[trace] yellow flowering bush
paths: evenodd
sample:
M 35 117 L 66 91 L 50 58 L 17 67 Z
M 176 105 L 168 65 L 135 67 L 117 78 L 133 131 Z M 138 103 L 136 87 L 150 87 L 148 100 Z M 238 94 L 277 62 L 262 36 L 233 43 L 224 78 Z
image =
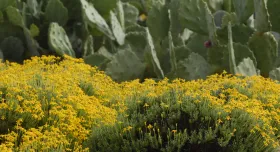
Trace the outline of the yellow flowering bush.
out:
M 141 83 L 137 80 L 127 82 L 117 83 L 100 71 L 95 68 L 85 64 L 81 59 L 76 59 L 66 56 L 62 61 L 59 57 L 48 56 L 26 60 L 23 65 L 8 63 L 0 63 L 0 151 L 199 151 L 207 149 L 209 151 L 271 151 L 279 148 L 280 128 L 280 83 L 258 76 L 248 77 L 234 76 L 226 74 L 209 76 L 206 80 L 186 81 L 180 79 L 170 80 L 166 79 L 156 82 L 150 78 Z
M 143 83 L 139 83 L 138 80 L 122 83 L 123 88 L 130 94 L 125 101 L 127 109 L 125 113 L 119 114 L 117 122 L 114 126 L 108 126 L 93 129 L 88 145 L 92 151 L 197 151 L 272 151 L 279 148 L 280 110 L 280 83 L 258 76 L 246 77 L 228 75 L 224 73 L 221 75 L 212 75 L 205 80 L 187 81 L 177 79 L 172 81 L 165 79 L 159 82 L 148 79 Z
M 56 57 L 44 57 L 40 58 L 35 56 L 32 60 L 26 60 L 24 64 L 20 65 L 15 63 L 2 63 L 0 66 L 0 151 L 19 151 L 36 150 L 40 151 L 61 150 L 63 151 L 68 150 L 82 151 L 88 149 L 81 147 L 87 137 L 92 127 L 102 125 L 110 125 L 114 123 L 117 111 L 103 104 L 105 102 L 115 94 L 118 87 L 110 78 L 93 68 L 83 63 L 83 61 L 78 59 L 74 59 L 67 57 L 62 61 Z

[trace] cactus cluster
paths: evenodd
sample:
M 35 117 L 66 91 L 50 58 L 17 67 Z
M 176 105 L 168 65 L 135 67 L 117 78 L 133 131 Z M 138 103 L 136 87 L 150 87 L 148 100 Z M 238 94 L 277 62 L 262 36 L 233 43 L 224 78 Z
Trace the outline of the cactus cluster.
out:
M 278 43 L 280 39 L 279 20 L 277 7 L 280 3 L 276 0 L 165 0 L 150 0 L 146 1 L 130 0 L 106 0 L 106 2 L 99 0 L 90 1 L 84 0 L 50 0 L 46 1 L 38 0 L 19 1 L 11 0 L 1 0 L 0 5 L 0 39 L 2 59 L 20 62 L 33 56 L 47 55 L 54 54 L 60 56 L 69 55 L 73 57 L 82 58 L 89 64 L 98 67 L 117 81 L 131 80 L 137 78 L 141 79 L 150 78 L 161 79 L 165 77 L 172 78 L 181 78 L 189 80 L 204 78 L 211 74 L 220 73 L 225 70 L 234 74 L 253 75 L 260 75 L 275 79 L 275 74 L 280 64 Z

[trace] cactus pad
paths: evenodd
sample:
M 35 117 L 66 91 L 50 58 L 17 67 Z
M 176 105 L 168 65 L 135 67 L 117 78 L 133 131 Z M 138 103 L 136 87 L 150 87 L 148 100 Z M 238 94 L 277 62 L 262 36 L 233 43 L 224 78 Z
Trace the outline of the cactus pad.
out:
M 233 4 L 235 9 L 236 14 L 238 18 L 239 23 L 246 23 L 246 22 L 249 18 L 254 12 L 254 0 L 233 0 Z
M 4 60 L 4 56 L 2 50 L 0 48 L 0 62 L 3 62 Z
M 112 30 L 117 42 L 118 42 L 119 45 L 123 45 L 125 42 L 125 34 L 123 29 L 115 14 L 115 12 L 114 14 L 111 10 L 110 14 L 111 24 Z
M 63 3 L 59 0 L 49 0 L 46 7 L 45 15 L 46 19 L 50 22 L 57 22 L 60 26 L 64 26 L 67 22 L 68 18 L 68 11 L 66 7 L 64 7 Z
M 125 19 L 124 12 L 123 3 L 119 0 L 118 0 L 117 5 L 117 17 L 119 21 L 122 28 L 125 29 Z
M 257 72 L 257 70 L 253 62 L 250 58 L 244 58 L 238 65 L 236 69 L 237 74 L 240 74 L 244 76 L 251 76 L 258 75 Z
M 0 11 L 4 10 L 5 8 L 16 3 L 16 0 L 1 0 L 0 3 Z
M 216 29 L 214 21 L 214 17 L 213 17 L 211 12 L 208 7 L 207 3 L 202 0 L 180 0 L 180 4 L 178 9 L 177 7 L 177 12 L 181 12 L 179 14 L 179 18 L 183 26 L 193 31 L 204 35 L 208 35 L 212 42 L 216 40 Z
M 127 32 L 126 38 L 126 42 L 128 42 L 133 49 L 132 49 L 134 53 L 138 56 L 139 59 L 140 57 L 140 60 L 144 61 L 144 51 L 147 45 L 146 37 L 146 33 L 142 32 L 129 32 L 128 34 Z
M 156 52 L 152 37 L 150 34 L 148 27 L 147 29 L 146 27 L 147 41 L 149 53 L 151 56 L 151 60 L 154 68 L 154 72 L 157 74 L 158 78 L 164 78 L 164 74 L 160 64 L 159 60 L 157 56 L 157 52 Z
M 272 30 L 277 32 L 280 33 L 280 25 L 279 27 L 280 22 L 280 18 L 279 13 L 280 15 L 280 9 L 277 8 L 280 8 L 280 1 L 278 0 L 268 0 L 267 3 L 268 10 L 269 14 L 269 18 L 271 22 L 272 26 Z
M 85 0 L 80 0 L 82 5 L 82 9 L 84 13 L 84 17 L 88 23 L 90 27 L 94 29 L 95 27 L 102 32 L 107 36 L 113 40 L 115 39 L 112 32 L 111 31 L 107 23 L 106 22 L 93 6 L 93 5 Z
M 153 5 L 153 6 L 150 10 L 148 14 L 149 14 L 147 20 L 147 25 L 152 36 L 154 41 L 157 41 L 155 42 L 162 40 L 166 37 L 168 36 L 169 27 L 170 27 L 169 15 L 167 7 L 163 5 L 160 3 L 156 4 L 158 5 Z
M 272 27 L 270 20 L 269 21 L 269 16 L 267 7 L 266 2 L 268 0 L 254 0 L 255 14 L 255 21 L 254 25 L 258 32 L 262 32 L 262 33 L 266 32 L 271 31 L 271 25 Z
M 261 70 L 261 75 L 267 77 L 269 73 L 274 67 L 275 62 L 278 56 L 278 44 L 276 40 L 273 35 L 269 32 L 263 33 L 255 32 L 251 38 L 250 38 L 248 43 L 249 47 L 253 52 L 256 58 L 257 62 L 257 68 Z
M 23 19 L 18 9 L 15 8 L 11 6 L 10 6 L 6 8 L 6 11 L 9 22 L 15 25 L 22 27 L 24 27 L 24 24 Z
M 85 63 L 90 65 L 92 66 L 96 66 L 101 70 L 105 70 L 106 66 L 106 64 L 110 62 L 110 60 L 103 55 L 101 54 L 94 54 L 84 57 L 84 61 Z
M 142 74 L 144 73 L 145 68 L 145 64 L 142 62 L 140 60 L 136 55 L 135 53 L 131 51 L 131 49 L 129 45 L 125 46 L 124 46 L 120 49 L 118 51 L 114 56 L 111 62 L 107 64 L 107 69 L 106 67 L 105 73 L 112 77 L 114 80 L 120 82 L 120 81 L 131 80 L 139 78 L 142 78 Z
M 177 77 L 189 80 L 200 79 L 205 79 L 211 72 L 211 68 L 209 64 L 203 57 L 196 53 L 194 53 L 192 52 L 189 56 L 189 57 L 179 62 L 178 63 L 178 69 L 176 72 Z
M 131 25 L 135 25 L 137 22 L 139 11 L 137 8 L 132 5 L 128 3 L 123 3 L 124 14 L 125 22 L 126 27 Z
M 279 67 L 275 69 L 271 71 L 270 70 L 269 76 L 271 79 L 280 81 L 280 67 Z
M 90 34 L 90 37 L 89 35 L 84 43 L 83 48 L 83 57 L 84 57 L 94 54 L 94 49 L 93 38 Z
M 65 54 L 69 55 L 70 56 L 75 57 L 75 54 L 69 39 L 65 31 L 62 27 L 57 24 L 59 23 L 51 23 L 49 27 L 48 35 L 49 47 L 55 51 L 58 55 L 63 56 Z
M 10 37 L 5 38 L 1 43 L 0 45 L 0 49 L 2 50 L 5 60 L 7 60 L 13 62 L 22 62 L 24 58 L 23 56 L 24 52 L 24 48 L 25 50 L 23 43 L 19 38 L 10 36 Z

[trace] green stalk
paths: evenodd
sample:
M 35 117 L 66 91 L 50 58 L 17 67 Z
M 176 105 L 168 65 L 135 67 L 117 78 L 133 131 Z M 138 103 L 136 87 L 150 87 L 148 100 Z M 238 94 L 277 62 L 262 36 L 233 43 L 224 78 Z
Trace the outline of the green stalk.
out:
M 229 56 L 229 60 L 230 72 L 235 75 L 237 73 L 237 69 L 236 65 L 234 52 L 233 45 L 232 36 L 231 21 L 229 21 L 228 26 L 228 44 Z

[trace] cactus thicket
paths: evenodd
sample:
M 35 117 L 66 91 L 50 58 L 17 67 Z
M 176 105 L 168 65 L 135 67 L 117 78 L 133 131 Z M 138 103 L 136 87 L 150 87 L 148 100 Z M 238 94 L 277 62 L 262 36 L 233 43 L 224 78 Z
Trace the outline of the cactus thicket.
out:
M 96 0 L 92 1 L 82 0 L 51 0 L 47 1 L 31 0 L 18 2 L 14 0 L 1 0 L 0 5 L 0 43 L 6 38 L 12 36 L 23 42 L 23 54 L 19 54 L 23 59 L 46 54 L 55 54 L 61 56 L 67 54 L 74 57 L 81 57 L 89 64 L 104 70 L 117 81 L 138 78 L 142 80 L 146 78 L 157 78 L 161 79 L 165 77 L 174 78 L 179 77 L 189 80 L 201 78 L 216 73 L 220 73 L 224 71 L 248 75 L 259 74 L 265 77 L 269 77 L 271 72 L 280 66 L 279 48 L 278 44 L 280 40 L 279 19 L 278 15 L 279 10 L 274 8 L 280 7 L 279 1 L 275 0 L 180 0 L 139 1 L 135 0 Z M 132 73 L 125 75 L 119 74 L 131 68 L 125 66 L 126 61 L 131 61 L 130 65 L 135 65 L 142 73 Z M 126 60 L 126 53 L 136 60 Z M 188 74 L 192 70 L 196 71 L 196 74 Z M 203 64 L 208 70 L 197 64 Z M 249 68 L 251 72 L 244 72 Z

